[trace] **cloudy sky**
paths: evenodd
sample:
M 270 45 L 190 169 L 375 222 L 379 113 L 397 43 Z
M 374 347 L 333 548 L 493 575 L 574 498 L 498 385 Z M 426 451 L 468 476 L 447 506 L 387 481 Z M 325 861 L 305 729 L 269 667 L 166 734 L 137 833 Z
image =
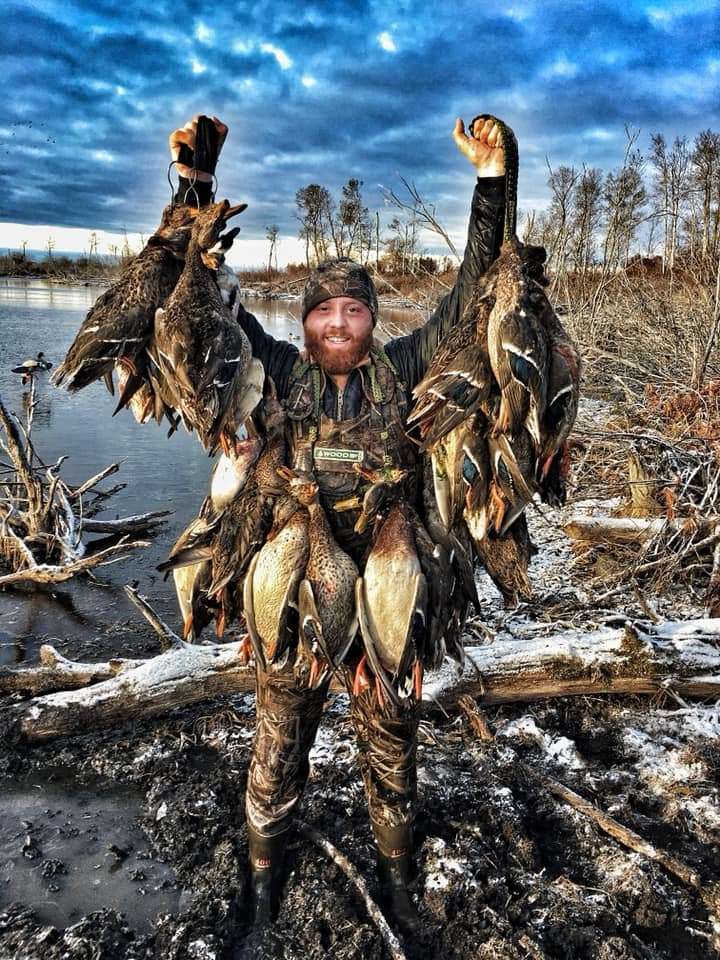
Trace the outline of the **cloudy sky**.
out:
M 232 128 L 219 167 L 219 196 L 249 202 L 234 262 L 259 263 L 265 254 L 264 226 L 276 222 L 281 230 L 280 261 L 301 258 L 293 196 L 300 186 L 317 181 L 335 190 L 351 175 L 362 179 L 370 210 L 383 209 L 380 185 L 397 187 L 402 174 L 433 201 L 456 238 L 464 232 L 474 174 L 449 137 L 455 119 L 489 111 L 504 118 L 517 132 L 521 154 L 520 207 L 546 206 L 546 162 L 613 167 L 621 161 L 626 123 L 641 127 L 644 146 L 651 131 L 692 137 L 704 128 L 720 129 L 720 0 L 608 0 L 599 3 L 520 0 L 508 3 L 341 0 L 331 3 L 255 0 L 213 5 L 164 0 L 11 2 L 5 6 L 2 37 L 5 93 L 0 111 L 0 249 L 27 241 L 39 248 L 51 232 L 59 249 L 83 249 L 90 230 L 100 230 L 103 243 L 121 230 L 150 232 L 170 194 L 165 175 L 168 132 L 198 111 L 220 116 Z

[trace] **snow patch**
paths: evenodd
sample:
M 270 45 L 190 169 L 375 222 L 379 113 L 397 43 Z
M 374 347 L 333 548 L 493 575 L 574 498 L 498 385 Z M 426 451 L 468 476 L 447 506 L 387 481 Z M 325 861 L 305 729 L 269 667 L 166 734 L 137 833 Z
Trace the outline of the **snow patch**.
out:
M 516 720 L 505 723 L 498 730 L 496 736 L 507 738 L 520 737 L 532 740 L 545 751 L 554 763 L 575 770 L 585 768 L 585 763 L 580 756 L 573 741 L 568 738 L 560 736 L 551 736 L 538 727 L 534 717 L 526 715 Z

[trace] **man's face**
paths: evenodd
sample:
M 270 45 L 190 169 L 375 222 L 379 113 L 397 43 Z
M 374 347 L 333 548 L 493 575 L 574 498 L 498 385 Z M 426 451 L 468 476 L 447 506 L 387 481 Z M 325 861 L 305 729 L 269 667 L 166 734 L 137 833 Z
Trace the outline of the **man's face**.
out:
M 335 297 L 321 303 L 309 312 L 304 322 L 305 345 L 314 360 L 329 374 L 347 374 L 368 357 L 372 341 L 373 328 L 372 315 L 368 307 L 360 301 L 347 297 Z

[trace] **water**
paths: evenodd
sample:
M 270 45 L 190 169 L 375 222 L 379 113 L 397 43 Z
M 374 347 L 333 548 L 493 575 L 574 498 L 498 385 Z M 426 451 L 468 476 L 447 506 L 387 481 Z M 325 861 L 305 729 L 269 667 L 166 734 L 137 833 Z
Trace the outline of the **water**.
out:
M 129 559 L 97 570 L 102 586 L 81 577 L 40 591 L 0 593 L 0 664 L 34 659 L 40 643 L 50 641 L 73 656 L 73 640 L 103 636 L 96 659 L 105 659 L 109 638 L 121 655 L 127 631 L 122 625 L 139 617 L 121 589 L 124 584 L 138 579 L 140 592 L 147 596 L 163 618 L 180 630 L 171 579 L 165 583 L 154 570 L 199 507 L 206 492 L 212 465 L 196 438 L 181 430 L 168 440 L 165 427 L 150 423 L 140 426 L 126 410 L 111 418 L 116 400 L 97 382 L 74 396 L 51 386 L 46 374 L 36 378 L 37 404 L 34 417 L 33 442 L 44 462 L 53 463 L 62 455 L 70 455 L 62 468 L 62 475 L 70 484 L 78 484 L 113 462 L 122 460 L 120 472 L 102 483 L 105 489 L 120 481 L 128 486 L 108 501 L 108 509 L 99 517 L 111 518 L 154 510 L 173 510 L 168 523 L 154 536 L 152 547 L 138 552 Z M 84 316 L 101 291 L 102 287 L 54 285 L 45 281 L 27 281 L 4 278 L 0 280 L 0 393 L 7 407 L 24 419 L 29 394 L 11 368 L 41 350 L 55 366 L 62 360 Z M 245 305 L 274 337 L 299 342 L 302 334 L 298 302 L 245 300 Z M 382 311 L 392 328 L 405 327 L 416 318 L 407 310 Z
M 16 901 L 34 910 L 40 922 L 63 928 L 106 906 L 125 913 L 137 933 L 147 932 L 159 912 L 176 912 L 180 895 L 171 867 L 150 857 L 147 839 L 136 821 L 142 806 L 139 792 L 96 778 L 78 785 L 74 771 L 55 767 L 35 770 L 21 780 L 3 783 L 3 807 L 0 822 L 0 909 Z

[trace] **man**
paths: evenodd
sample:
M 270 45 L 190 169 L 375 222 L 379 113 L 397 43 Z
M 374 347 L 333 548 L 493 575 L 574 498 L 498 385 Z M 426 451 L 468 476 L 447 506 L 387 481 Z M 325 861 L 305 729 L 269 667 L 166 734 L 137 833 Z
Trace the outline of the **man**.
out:
M 475 283 L 497 256 L 501 245 L 505 204 L 504 153 L 500 131 L 494 120 L 476 119 L 467 133 L 459 118 L 453 132 L 454 142 L 475 168 L 478 177 L 472 201 L 467 245 L 456 283 L 423 327 L 380 346 L 372 337 L 378 314 L 377 290 L 366 268 L 344 258 L 317 265 L 306 283 L 302 304 L 305 351 L 267 335 L 256 319 L 239 305 L 237 318 L 285 404 L 289 421 L 290 465 L 314 473 L 320 489 L 321 501 L 338 542 L 361 567 L 368 538 L 355 532 L 356 511 L 334 512 L 332 505 L 356 492 L 359 480 L 355 465 L 359 457 L 367 468 L 398 467 L 413 471 L 418 456 L 404 429 L 413 390 L 425 373 L 436 347 L 462 315 Z M 247 787 L 246 812 L 256 918 L 265 922 L 273 916 L 279 891 L 283 852 L 308 773 L 308 755 L 317 731 L 329 681 L 319 689 L 305 689 L 295 678 L 292 669 L 265 672 L 257 666 L 257 730 Z M 415 761 L 418 706 L 413 695 L 399 706 L 379 698 L 374 684 L 359 690 L 352 680 L 363 650 L 357 640 L 345 672 L 373 831 L 378 847 L 378 866 L 387 910 L 404 932 L 416 932 L 420 923 L 407 891 L 412 853 L 412 827 L 416 789 Z M 179 164 L 181 202 L 209 202 L 212 174 Z M 173 159 L 179 161 L 182 145 L 194 149 L 197 118 L 169 136 Z M 221 146 L 228 129 L 214 117 Z

